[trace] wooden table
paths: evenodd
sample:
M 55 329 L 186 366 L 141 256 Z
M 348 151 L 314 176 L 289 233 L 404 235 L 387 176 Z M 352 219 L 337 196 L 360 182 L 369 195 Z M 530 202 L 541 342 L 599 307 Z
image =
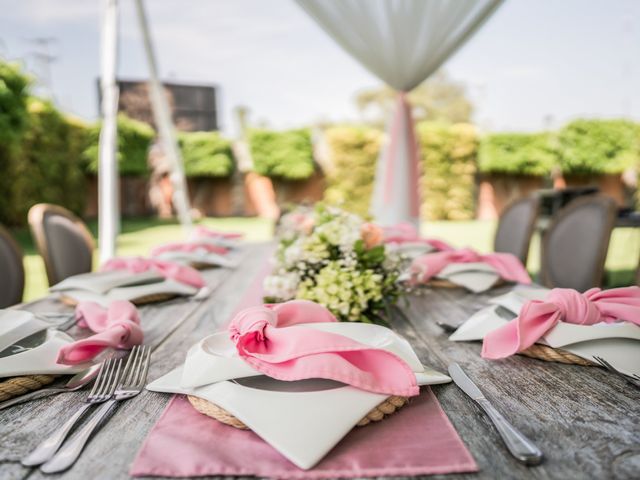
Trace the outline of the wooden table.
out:
M 477 474 L 440 476 L 447 479 L 524 478 L 593 478 L 640 479 L 640 391 L 600 368 L 554 364 L 519 356 L 500 361 L 485 361 L 480 356 L 480 343 L 450 343 L 435 321 L 458 323 L 485 305 L 488 298 L 506 291 L 504 287 L 484 295 L 471 295 L 460 290 L 448 289 L 431 290 L 422 296 L 409 299 L 409 305 L 403 307 L 406 316 L 398 315 L 391 320 L 392 326 L 411 342 L 423 363 L 444 372 L 450 361 L 459 362 L 507 418 L 540 446 L 546 457 L 542 465 L 529 468 L 522 466 L 509 455 L 492 425 L 476 405 L 453 384 L 434 386 L 433 390 L 458 432 L 478 463 L 480 470 Z M 205 273 L 208 281 L 217 287 L 211 297 L 201 303 L 176 300 L 142 308 L 143 324 L 147 333 L 146 339 L 154 346 L 149 380 L 157 378 L 182 362 L 188 347 L 227 321 L 245 290 L 264 263 L 271 246 L 263 244 L 246 248 L 242 264 L 237 270 L 210 270 Z M 76 464 L 60 477 L 83 479 L 108 479 L 127 478 L 129 468 L 141 444 L 169 401 L 169 395 L 145 391 L 136 398 L 122 403 L 113 417 L 91 441 Z M 18 461 L 63 422 L 87 393 L 75 392 L 39 400 L 0 412 L 0 479 L 42 479 L 41 471 L 22 467 Z M 64 309 L 54 300 L 49 298 L 24 306 L 34 311 L 51 311 Z

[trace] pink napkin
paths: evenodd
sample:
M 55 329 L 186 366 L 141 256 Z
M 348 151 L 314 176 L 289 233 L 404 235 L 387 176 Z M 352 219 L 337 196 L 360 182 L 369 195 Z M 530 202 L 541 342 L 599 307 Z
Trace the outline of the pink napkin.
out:
M 123 270 L 128 270 L 134 273 L 144 272 L 150 270 L 156 271 L 161 275 L 166 278 L 198 288 L 205 287 L 205 282 L 199 272 L 191 267 L 174 262 L 140 257 L 118 257 L 107 261 L 101 268 L 102 271 Z
M 308 328 L 291 326 L 302 323 L 336 322 L 335 317 L 324 307 L 314 302 L 303 300 L 296 300 L 284 303 L 247 308 L 236 315 L 228 327 L 239 354 L 249 365 L 272 378 L 287 381 L 315 378 L 332 379 L 364 390 L 391 395 L 408 396 L 418 395 L 419 391 L 414 374 L 409 366 L 398 356 L 390 352 L 362 344 L 342 335 Z
M 533 300 L 524 304 L 518 317 L 486 335 L 483 342 L 482 357 L 492 359 L 504 358 L 526 349 L 541 338 L 560 321 L 583 325 L 592 325 L 599 322 L 612 323 L 619 320 L 628 321 L 640 325 L 640 287 L 633 286 L 606 290 L 594 288 L 582 293 L 572 289 L 563 289 L 559 288 L 551 290 L 543 301 Z
M 412 263 L 411 270 L 416 280 L 425 283 L 435 276 L 446 266 L 452 263 L 467 263 L 482 262 L 488 264 L 494 268 L 501 278 L 510 281 L 525 284 L 531 284 L 531 280 L 526 270 L 518 258 L 511 254 L 505 253 L 494 253 L 482 255 L 469 248 L 433 253 L 429 253 L 416 258 Z
M 396 225 L 388 227 L 383 227 L 384 235 L 384 243 L 393 244 L 416 243 L 422 243 L 430 245 L 438 251 L 450 251 L 455 249 L 446 242 L 436 239 L 429 239 L 421 237 L 415 227 L 408 223 L 401 223 Z
M 429 388 L 424 388 L 421 395 L 413 398 L 407 406 L 383 421 L 354 429 L 313 469 L 306 471 L 295 466 L 253 432 L 230 427 L 197 412 L 183 396 L 175 396 L 146 440 L 129 472 L 133 476 L 193 477 L 204 476 L 254 476 L 282 479 L 313 479 L 427 475 L 478 471 L 476 464 Z
M 199 250 L 204 250 L 208 253 L 213 253 L 221 255 L 227 254 L 229 250 L 226 248 L 221 246 L 208 243 L 191 243 L 185 242 L 183 243 L 177 242 L 163 245 L 156 247 L 151 250 L 151 256 L 157 256 L 163 253 L 170 252 L 185 252 L 190 253 Z
M 143 334 L 137 309 L 132 303 L 122 300 L 111 302 L 107 309 L 94 302 L 80 302 L 76 308 L 77 326 L 88 328 L 97 334 L 64 346 L 58 351 L 57 364 L 75 365 L 86 362 L 92 359 L 107 348 L 129 349 L 143 342 Z
M 238 232 L 229 232 L 219 231 L 208 228 L 204 226 L 196 226 L 194 229 L 194 238 L 219 238 L 229 240 L 234 240 L 243 238 L 245 234 Z

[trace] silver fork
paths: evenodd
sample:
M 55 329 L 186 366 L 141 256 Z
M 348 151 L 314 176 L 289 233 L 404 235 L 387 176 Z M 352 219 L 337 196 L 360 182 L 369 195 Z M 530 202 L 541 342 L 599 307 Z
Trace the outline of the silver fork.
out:
M 136 345 L 130 354 L 123 374 L 116 388 L 112 399 L 103 404 L 79 431 L 57 453 L 53 458 L 39 468 L 45 473 L 55 473 L 68 469 L 76 461 L 92 434 L 103 424 L 103 420 L 110 414 L 119 401 L 130 399 L 139 394 L 145 386 L 150 360 L 151 349 L 147 346 L 137 347 Z
M 627 382 L 633 385 L 638 388 L 640 388 L 640 377 L 634 373 L 631 377 L 621 372 L 611 365 L 608 361 L 601 357 L 597 356 L 593 356 L 593 359 L 602 366 L 609 371 L 615 374 L 620 377 L 624 378 Z
M 105 402 L 111 397 L 116 387 L 121 368 L 122 360 L 118 360 L 111 358 L 103 363 L 89 396 L 85 399 L 85 403 L 79 408 L 73 416 L 66 421 L 64 425 L 57 430 L 42 442 L 26 457 L 20 462 L 25 466 L 33 466 L 42 464 L 51 458 L 58 449 L 72 428 L 83 415 L 90 409 L 92 405 Z

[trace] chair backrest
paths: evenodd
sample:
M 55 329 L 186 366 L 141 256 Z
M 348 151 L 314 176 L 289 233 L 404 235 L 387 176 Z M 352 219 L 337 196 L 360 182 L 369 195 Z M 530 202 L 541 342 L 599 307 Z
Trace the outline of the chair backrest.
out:
M 5 308 L 21 302 L 24 290 L 25 280 L 25 275 L 23 263 L 23 255 L 21 249 L 6 229 L 0 226 L 0 308 Z
M 49 204 L 36 204 L 30 210 L 28 216 L 29 224 L 38 250 L 44 261 L 49 285 L 53 285 L 72 275 L 89 272 L 92 270 L 92 258 L 94 247 L 93 237 L 83 222 L 71 212 L 62 207 Z
M 541 281 L 546 287 L 572 288 L 582 292 L 590 288 L 601 286 L 607 252 L 611 233 L 615 223 L 617 207 L 614 200 L 606 196 L 595 195 L 574 200 L 561 210 L 553 220 L 543 239 L 541 266 Z
M 532 234 L 533 234 L 539 210 L 539 197 L 531 196 L 511 202 L 505 209 L 500 217 L 494 240 L 494 250 L 498 252 L 511 253 L 521 260 L 526 267 Z

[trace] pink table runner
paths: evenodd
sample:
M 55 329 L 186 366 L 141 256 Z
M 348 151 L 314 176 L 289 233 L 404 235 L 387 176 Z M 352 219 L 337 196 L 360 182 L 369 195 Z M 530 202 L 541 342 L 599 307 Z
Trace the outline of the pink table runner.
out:
M 283 479 L 312 479 L 441 474 L 477 471 L 477 465 L 450 422 L 430 389 L 423 386 L 421 394 L 395 414 L 381 422 L 352 430 L 317 466 L 308 471 L 296 467 L 254 433 L 230 427 L 197 412 L 181 394 L 173 398 L 146 439 L 133 464 L 129 474 L 136 476 L 190 477 L 223 475 L 234 476 L 252 475 Z M 256 277 L 237 309 L 261 303 L 262 295 L 262 281 L 270 269 L 265 267 Z

